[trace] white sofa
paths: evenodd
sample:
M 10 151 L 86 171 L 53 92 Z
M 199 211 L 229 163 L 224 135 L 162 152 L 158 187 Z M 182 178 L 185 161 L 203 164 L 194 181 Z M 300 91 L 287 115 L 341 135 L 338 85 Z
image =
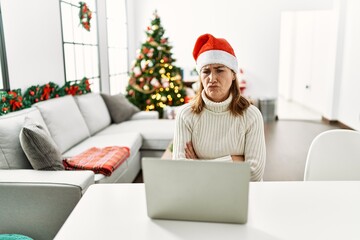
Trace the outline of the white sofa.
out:
M 132 182 L 141 169 L 140 158 L 144 156 L 161 156 L 173 138 L 174 120 L 158 119 L 158 112 L 137 112 L 129 120 L 116 124 L 112 123 L 108 108 L 100 94 L 91 93 L 86 95 L 76 96 L 67 96 L 49 100 L 36 104 L 31 108 L 8 114 L 0 117 L 0 233 L 20 233 L 36 239 L 52 239 L 86 190 L 92 183 L 128 183 Z M 26 116 L 31 118 L 45 126 L 56 144 L 59 148 L 64 158 L 74 156 L 91 147 L 120 146 L 126 146 L 130 148 L 130 157 L 108 177 L 101 174 L 95 174 L 91 171 L 41 171 L 32 169 L 30 164 L 20 145 L 19 134 Z

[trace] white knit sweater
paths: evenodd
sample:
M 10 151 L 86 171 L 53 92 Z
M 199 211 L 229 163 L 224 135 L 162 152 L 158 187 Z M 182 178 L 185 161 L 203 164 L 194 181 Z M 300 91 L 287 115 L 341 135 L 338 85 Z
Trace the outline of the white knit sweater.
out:
M 231 95 L 225 101 L 218 103 L 210 101 L 203 92 L 202 97 L 206 106 L 200 114 L 193 113 L 191 109 L 191 104 L 185 104 L 179 110 L 176 117 L 176 126 L 174 135 L 173 150 L 173 159 L 184 159 L 186 142 L 191 141 L 195 151 L 199 159 L 227 161 L 232 161 L 231 155 L 244 155 L 245 161 L 249 163 L 251 168 L 251 181 L 261 181 L 263 176 L 266 158 L 266 153 L 263 121 L 261 113 L 256 107 L 252 105 L 244 112 L 242 116 L 235 116 L 230 113 L 228 107 L 232 99 Z

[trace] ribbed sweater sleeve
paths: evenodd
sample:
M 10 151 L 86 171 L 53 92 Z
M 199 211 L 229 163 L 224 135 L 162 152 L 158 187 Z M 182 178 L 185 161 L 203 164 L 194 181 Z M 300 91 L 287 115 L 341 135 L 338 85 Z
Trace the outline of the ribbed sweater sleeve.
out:
M 248 109 L 248 114 L 249 116 L 247 128 L 245 135 L 245 149 L 244 153 L 245 157 L 245 162 L 249 162 L 251 170 L 251 181 L 262 181 L 264 171 L 265 167 L 266 155 L 266 150 L 264 132 L 264 125 L 262 116 L 259 110 L 255 107 Z
M 192 128 L 194 115 L 191 111 L 191 107 L 188 103 L 179 110 L 176 116 L 175 121 L 175 129 L 173 143 L 173 159 L 185 159 L 185 151 L 186 143 L 192 140 Z

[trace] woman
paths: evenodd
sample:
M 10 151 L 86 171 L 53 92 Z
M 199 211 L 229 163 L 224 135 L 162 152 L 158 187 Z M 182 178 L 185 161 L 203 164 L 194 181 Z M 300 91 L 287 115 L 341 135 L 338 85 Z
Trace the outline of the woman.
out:
M 256 107 L 252 105 L 241 95 L 236 74 L 238 68 L 236 56 L 231 46 L 225 39 L 217 38 L 209 34 L 204 34 L 197 39 L 194 49 L 193 54 L 200 77 L 200 88 L 196 96 L 192 102 L 185 105 L 177 112 L 173 148 L 173 159 L 198 159 L 218 161 L 227 161 L 231 162 L 240 161 L 244 161 L 249 163 L 251 168 L 251 181 L 262 181 L 265 164 L 266 155 L 263 120 L 260 112 Z

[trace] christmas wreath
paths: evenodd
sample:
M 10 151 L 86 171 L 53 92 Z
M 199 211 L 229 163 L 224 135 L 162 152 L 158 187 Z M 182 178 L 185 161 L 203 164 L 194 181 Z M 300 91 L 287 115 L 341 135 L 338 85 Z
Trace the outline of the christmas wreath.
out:
M 90 31 L 90 21 L 92 17 L 92 13 L 85 2 L 79 2 L 80 6 L 79 14 L 80 24 L 88 31 Z

